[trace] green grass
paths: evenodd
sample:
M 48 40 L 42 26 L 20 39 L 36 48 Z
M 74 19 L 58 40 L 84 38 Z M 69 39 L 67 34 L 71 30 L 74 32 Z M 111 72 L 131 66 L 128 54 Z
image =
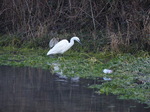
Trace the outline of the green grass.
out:
M 140 51 L 136 54 L 132 55 L 128 53 L 129 54 L 119 54 L 112 52 L 87 53 L 83 51 L 77 52 L 72 49 L 67 52 L 62 56 L 58 56 L 54 58 L 53 58 L 46 56 L 48 49 L 39 49 L 41 48 L 35 49 L 23 48 L 5 47 L 1 47 L 0 50 L 0 65 L 22 66 L 29 66 L 52 70 L 50 71 L 53 72 L 53 64 L 51 63 L 59 63 L 59 67 L 63 72 L 63 74 L 69 77 L 76 76 L 83 77 L 81 78 L 86 78 L 97 79 L 103 77 L 109 77 L 113 79 L 110 81 L 100 81 L 103 83 L 99 84 L 95 84 L 90 86 L 92 88 L 97 88 L 97 92 L 100 94 L 109 94 L 111 93 L 119 96 L 119 98 L 124 99 L 133 99 L 139 101 L 139 102 L 148 104 L 150 107 L 150 57 L 148 52 Z M 105 74 L 101 71 L 106 68 L 111 69 L 112 69 L 114 73 L 110 74 Z

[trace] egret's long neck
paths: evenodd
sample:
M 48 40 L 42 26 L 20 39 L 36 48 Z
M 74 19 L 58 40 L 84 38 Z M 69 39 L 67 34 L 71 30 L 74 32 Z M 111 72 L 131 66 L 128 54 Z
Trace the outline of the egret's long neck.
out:
M 74 39 L 70 39 L 69 47 L 70 46 L 71 48 L 74 44 Z

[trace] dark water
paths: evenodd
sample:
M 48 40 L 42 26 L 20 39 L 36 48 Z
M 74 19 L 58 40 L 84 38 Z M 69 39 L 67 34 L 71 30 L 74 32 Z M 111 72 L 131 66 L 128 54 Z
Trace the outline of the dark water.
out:
M 150 109 L 148 109 L 144 108 L 145 105 L 140 104 L 136 103 L 133 101 L 122 100 L 118 100 L 117 101 L 116 96 L 110 95 L 109 96 L 105 95 L 98 95 L 93 92 L 95 91 L 91 89 L 87 89 L 86 86 L 87 82 L 83 80 L 79 82 L 63 81 L 59 79 L 55 76 L 50 74 L 50 71 L 45 70 L 26 67 L 20 68 L 11 67 L 5 66 L 1 66 L 0 69 L 0 112 L 150 112 Z

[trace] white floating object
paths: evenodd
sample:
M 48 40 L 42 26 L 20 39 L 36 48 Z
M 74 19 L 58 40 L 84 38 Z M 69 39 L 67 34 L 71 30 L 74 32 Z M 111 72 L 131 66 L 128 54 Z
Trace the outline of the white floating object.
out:
M 58 63 L 52 63 L 48 65 L 52 65 L 54 72 L 56 72 L 60 71 L 60 67 L 59 69 L 60 64 Z
M 104 69 L 103 72 L 107 74 L 109 74 L 113 72 L 112 70 L 108 69 Z
M 63 75 L 63 72 L 60 68 L 61 65 L 58 63 L 47 63 L 47 64 L 52 66 L 53 68 L 54 73 L 56 73 L 58 75 Z
M 67 76 L 66 76 L 61 73 L 59 73 L 59 78 L 62 79 L 67 79 Z
M 103 77 L 103 80 L 110 81 L 108 80 L 113 80 L 111 78 Z
M 75 77 L 71 77 L 71 81 L 76 82 L 78 82 L 80 78 L 81 77 L 76 76 Z
M 54 65 L 54 70 L 55 72 L 60 70 L 59 66 L 57 64 L 55 67 Z

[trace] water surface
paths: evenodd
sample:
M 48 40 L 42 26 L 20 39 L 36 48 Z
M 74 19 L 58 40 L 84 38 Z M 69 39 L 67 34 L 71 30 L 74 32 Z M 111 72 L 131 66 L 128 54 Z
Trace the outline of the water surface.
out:
M 146 106 L 130 100 L 120 100 L 116 99 L 116 96 L 110 95 L 99 95 L 95 94 L 93 89 L 87 89 L 88 81 L 86 80 L 81 80 L 78 82 L 74 82 L 70 80 L 62 79 L 58 78 L 57 76 L 49 74 L 51 73 L 49 72 L 51 71 L 34 68 L 26 67 L 18 67 L 0 66 L 0 112 L 150 112 L 150 109 L 144 108 Z

